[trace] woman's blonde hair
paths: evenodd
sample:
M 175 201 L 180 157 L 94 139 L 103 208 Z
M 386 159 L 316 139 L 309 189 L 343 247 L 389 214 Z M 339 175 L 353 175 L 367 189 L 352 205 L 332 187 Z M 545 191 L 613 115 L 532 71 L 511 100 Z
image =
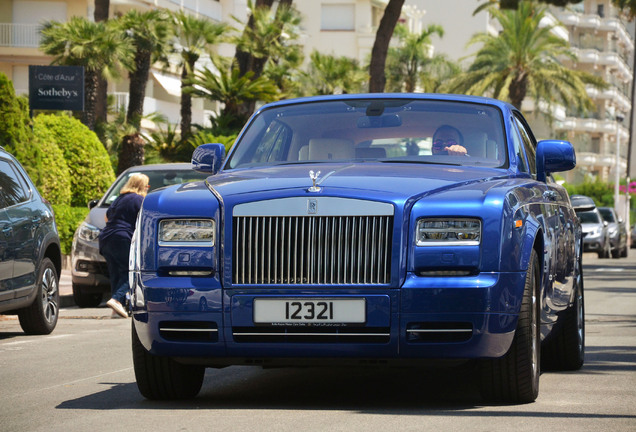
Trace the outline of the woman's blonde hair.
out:
M 149 183 L 149 179 L 147 175 L 139 173 L 133 173 L 130 177 L 126 183 L 120 191 L 120 195 L 126 193 L 135 193 L 139 195 L 146 196 L 147 192 L 147 187 Z

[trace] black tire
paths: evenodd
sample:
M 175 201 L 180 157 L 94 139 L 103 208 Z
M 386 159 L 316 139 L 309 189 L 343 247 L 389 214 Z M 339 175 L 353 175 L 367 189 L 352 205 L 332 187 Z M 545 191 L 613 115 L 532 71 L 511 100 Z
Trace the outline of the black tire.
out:
M 204 379 L 205 367 L 193 365 L 186 365 L 176 362 L 172 358 L 153 355 L 144 348 L 139 339 L 133 321 L 132 330 L 132 345 L 134 369 L 137 385 L 140 392 L 145 398 L 155 400 L 168 400 L 193 398 L 199 393 Z
M 41 262 L 36 283 L 37 294 L 31 305 L 18 311 L 19 322 L 21 327 L 26 334 L 37 335 L 49 334 L 55 329 L 59 315 L 59 277 L 56 269 L 52 262 L 49 258 L 44 258 Z
M 617 245 L 617 247 L 611 250 L 611 257 L 615 259 L 619 258 L 621 253 Z
M 536 400 L 539 390 L 540 362 L 540 354 L 539 308 L 538 299 L 540 276 L 540 268 L 537 253 L 533 250 L 531 254 L 529 267 L 527 272 L 521 308 L 515 333 L 511 346 L 507 353 L 502 358 L 482 360 L 480 364 L 481 384 L 482 396 L 487 400 L 493 402 L 516 403 L 529 403 Z
M 610 258 L 611 252 L 611 246 L 607 238 L 603 245 L 603 249 L 597 253 L 599 258 L 604 259 Z
M 575 295 L 573 304 L 565 311 L 561 322 L 558 322 L 554 334 L 549 337 L 542 348 L 542 367 L 549 370 L 568 371 L 580 369 L 584 365 L 585 342 L 585 318 L 583 276 L 581 263 L 579 258 L 579 273 L 576 279 Z
M 81 308 L 98 307 L 101 303 L 104 295 L 100 292 L 87 292 L 87 288 L 81 285 L 73 284 L 72 288 L 73 290 L 73 298 L 77 306 Z
M 622 250 L 621 249 L 620 257 L 624 258 L 628 257 L 629 249 L 629 247 L 627 243 L 626 243 Z

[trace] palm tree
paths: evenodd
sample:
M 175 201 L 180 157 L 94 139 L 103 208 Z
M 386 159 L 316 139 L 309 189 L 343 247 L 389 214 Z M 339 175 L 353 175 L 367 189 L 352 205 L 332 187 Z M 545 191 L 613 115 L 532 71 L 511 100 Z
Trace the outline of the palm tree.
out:
M 148 80 L 151 66 L 158 61 L 167 62 L 168 46 L 172 34 L 169 18 L 165 11 L 157 9 L 143 12 L 132 9 L 119 19 L 119 27 L 132 44 L 135 50 L 134 61 L 132 68 L 129 72 L 129 101 L 126 120 L 138 129 L 143 112 L 146 85 Z
M 181 12 L 173 13 L 173 26 L 176 37 L 174 50 L 180 54 L 182 66 L 181 81 L 181 137 L 185 142 L 191 134 L 192 106 L 192 94 L 188 89 L 195 70 L 195 64 L 208 49 L 221 41 L 222 36 L 229 27 L 223 23 L 214 23 L 206 19 L 200 18 Z
M 41 31 L 42 37 L 39 48 L 46 54 L 53 56 L 53 64 L 73 66 L 83 66 L 85 70 L 85 109 L 82 116 L 82 122 L 92 130 L 95 125 L 95 111 L 98 77 L 113 78 L 119 77 L 119 68 L 130 61 L 132 50 L 130 46 L 113 28 L 111 21 L 105 22 L 92 22 L 82 17 L 75 16 L 66 22 L 49 21 L 44 24 Z
M 255 5 L 249 0 L 248 5 L 250 12 L 250 17 L 240 36 L 232 38 L 232 42 L 236 45 L 236 52 L 234 60 L 242 77 L 250 72 L 253 79 L 259 78 L 263 73 L 280 82 L 282 70 L 279 66 L 287 63 L 297 67 L 302 61 L 302 47 L 294 42 L 299 38 L 299 28 L 301 17 L 297 10 L 293 8 L 291 0 L 280 0 L 278 6 L 275 11 L 271 9 L 273 1 L 266 0 L 257 1 Z M 245 101 L 240 108 L 242 117 L 249 117 L 254 110 L 255 101 Z M 238 23 L 242 25 L 240 20 L 234 18 Z
M 230 129 L 239 130 L 248 119 L 240 108 L 245 102 L 260 101 L 269 102 L 275 100 L 278 95 L 278 90 L 271 80 L 263 76 L 254 79 L 252 71 L 242 76 L 237 67 L 229 68 L 222 68 L 218 71 L 212 70 L 206 67 L 201 71 L 196 72 L 195 78 L 190 81 L 191 86 L 186 91 L 209 100 L 223 103 L 224 107 L 219 115 L 223 119 L 222 123 Z
M 389 49 L 387 57 L 387 67 L 389 78 L 388 86 L 393 88 L 400 87 L 400 92 L 402 85 L 396 85 L 396 78 L 403 83 L 404 91 L 409 92 L 413 92 L 418 86 L 422 69 L 430 60 L 431 37 L 434 33 L 441 37 L 445 34 L 443 28 L 438 25 L 430 25 L 419 34 L 410 33 L 407 27 L 403 25 L 398 25 L 395 30 L 395 34 L 398 38 L 400 42 L 397 47 Z
M 313 51 L 310 56 L 311 62 L 309 66 L 308 71 L 303 78 L 303 94 L 307 95 L 316 94 L 323 95 L 332 94 L 360 92 L 368 79 L 367 72 L 359 66 L 357 60 L 345 57 L 336 57 L 332 55 L 322 54 L 317 51 Z
M 478 34 L 471 39 L 470 44 L 482 42 L 483 46 L 477 53 L 475 60 L 466 73 L 460 75 L 449 83 L 448 89 L 452 91 L 480 95 L 488 94 L 496 98 L 508 100 L 519 109 L 527 94 L 531 96 L 537 101 L 551 103 L 557 101 L 581 110 L 592 109 L 593 103 L 587 94 L 585 85 L 589 84 L 602 89 L 607 85 L 602 79 L 588 73 L 569 69 L 562 64 L 563 59 L 575 60 L 576 56 L 572 52 L 567 41 L 554 35 L 552 31 L 555 26 L 539 26 L 545 14 L 545 8 L 525 1 L 520 3 L 517 10 L 500 10 L 493 7 L 490 12 L 501 26 L 502 30 L 498 36 L 487 34 Z

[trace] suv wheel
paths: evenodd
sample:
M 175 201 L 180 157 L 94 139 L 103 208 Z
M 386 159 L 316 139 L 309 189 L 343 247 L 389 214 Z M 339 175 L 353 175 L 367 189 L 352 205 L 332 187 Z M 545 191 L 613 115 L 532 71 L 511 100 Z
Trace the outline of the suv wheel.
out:
M 72 288 L 73 290 L 73 298 L 78 307 L 83 308 L 96 307 L 100 305 L 102 301 L 103 295 L 101 292 L 87 292 L 87 287 L 80 285 L 73 284 Z
M 19 310 L 18 315 L 20 324 L 24 332 L 28 334 L 50 334 L 56 326 L 59 314 L 59 280 L 56 269 L 52 262 L 49 258 L 44 258 L 41 263 L 37 281 L 37 293 L 36 297 L 31 305 L 23 309 Z

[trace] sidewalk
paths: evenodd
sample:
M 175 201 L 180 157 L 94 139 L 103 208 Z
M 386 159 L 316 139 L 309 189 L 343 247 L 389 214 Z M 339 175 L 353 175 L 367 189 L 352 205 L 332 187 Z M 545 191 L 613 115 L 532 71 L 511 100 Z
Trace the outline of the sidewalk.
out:
M 60 308 L 64 308 L 76 306 L 73 297 L 72 287 L 71 270 L 63 269 L 61 274 L 59 283 L 60 303 Z

